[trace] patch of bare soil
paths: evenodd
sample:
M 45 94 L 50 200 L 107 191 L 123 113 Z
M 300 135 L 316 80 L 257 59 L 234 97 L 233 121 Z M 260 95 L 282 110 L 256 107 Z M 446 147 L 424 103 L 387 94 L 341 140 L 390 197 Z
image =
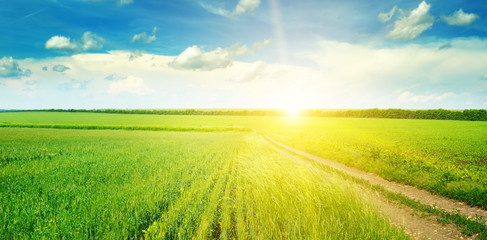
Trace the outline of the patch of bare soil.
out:
M 307 160 L 292 154 L 299 155 L 338 170 L 356 178 L 367 180 L 370 184 L 379 185 L 391 192 L 400 193 L 412 199 L 419 200 L 421 203 L 439 207 L 449 211 L 454 211 L 459 210 L 461 214 L 474 218 L 477 214 L 487 219 L 487 211 L 474 207 L 470 207 L 464 203 L 452 200 L 441 196 L 435 195 L 425 190 L 418 189 L 414 187 L 386 180 L 377 175 L 359 170 L 334 161 L 325 159 L 291 147 L 276 141 L 267 136 L 263 136 L 263 139 L 269 142 L 276 150 L 297 162 L 311 166 Z M 374 199 L 380 209 L 380 212 L 390 220 L 392 224 L 398 227 L 403 227 L 406 233 L 414 239 L 474 239 L 474 236 L 467 236 L 461 233 L 460 229 L 456 225 L 452 224 L 445 225 L 438 223 L 434 217 L 421 217 L 412 209 L 396 204 L 390 202 L 384 197 L 369 189 L 363 188 L 363 193 L 370 199 Z M 276 145 L 282 148 L 275 147 Z

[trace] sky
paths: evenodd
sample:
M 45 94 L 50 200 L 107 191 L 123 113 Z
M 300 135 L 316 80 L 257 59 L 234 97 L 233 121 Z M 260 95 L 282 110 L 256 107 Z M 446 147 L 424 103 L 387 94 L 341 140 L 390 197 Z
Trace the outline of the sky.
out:
M 446 109 L 487 109 L 487 0 L 464 0 L 452 1 L 434 0 L 422 1 L 411 0 L 371 1 L 353 0 L 149 0 L 0 0 L 0 109 L 89 109 L 112 108 L 321 108 L 334 109 L 365 108 Z

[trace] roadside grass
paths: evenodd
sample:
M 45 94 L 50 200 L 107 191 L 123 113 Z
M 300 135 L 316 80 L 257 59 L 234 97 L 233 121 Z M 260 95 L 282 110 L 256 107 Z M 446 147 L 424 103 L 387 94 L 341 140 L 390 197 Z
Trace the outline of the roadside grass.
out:
M 474 218 L 469 218 L 463 215 L 458 211 L 450 212 L 440 208 L 421 203 L 420 201 L 411 199 L 404 195 L 399 193 L 395 193 L 387 190 L 382 186 L 369 183 L 369 181 L 351 176 L 341 171 L 319 163 L 307 157 L 290 151 L 274 143 L 269 142 L 274 146 L 311 163 L 314 167 L 341 177 L 342 179 L 354 182 L 379 193 L 391 201 L 408 207 L 423 214 L 421 216 L 435 216 L 438 222 L 443 224 L 447 224 L 451 223 L 455 224 L 461 228 L 463 234 L 470 236 L 476 235 L 478 239 L 487 239 L 487 231 L 486 220 L 478 215 Z
M 375 173 L 386 179 L 428 190 L 434 193 L 465 202 L 472 206 L 479 206 L 487 210 L 487 122 L 479 122 L 416 120 L 376 119 L 344 119 L 304 118 L 299 120 L 270 124 L 262 129 L 276 139 L 288 145 L 327 159 L 331 159 L 362 170 Z

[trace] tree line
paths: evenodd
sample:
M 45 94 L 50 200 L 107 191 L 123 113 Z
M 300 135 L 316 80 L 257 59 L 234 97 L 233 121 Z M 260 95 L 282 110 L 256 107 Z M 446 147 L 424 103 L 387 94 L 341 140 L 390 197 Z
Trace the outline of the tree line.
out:
M 300 116 L 319 117 L 331 117 L 354 118 L 380 118 L 403 119 L 426 119 L 449 120 L 482 121 L 487 121 L 487 110 L 483 109 L 453 110 L 438 109 L 422 110 L 390 109 L 376 109 L 336 110 L 332 110 L 312 109 L 302 110 Z M 85 112 L 102 113 L 125 114 L 145 114 L 168 115 L 216 115 L 239 116 L 283 116 L 287 114 L 285 110 L 273 109 L 220 109 L 216 110 L 202 109 L 46 109 L 44 110 L 9 110 L 12 111 L 32 111 L 55 112 Z

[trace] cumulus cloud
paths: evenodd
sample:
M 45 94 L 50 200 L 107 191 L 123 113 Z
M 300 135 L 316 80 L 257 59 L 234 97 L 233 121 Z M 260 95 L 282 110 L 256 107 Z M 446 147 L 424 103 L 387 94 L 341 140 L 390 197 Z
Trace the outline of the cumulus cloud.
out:
M 185 50 L 169 64 L 171 67 L 181 69 L 206 70 L 211 70 L 219 68 L 224 68 L 230 65 L 237 56 L 239 56 L 238 52 L 242 52 L 241 56 L 248 50 L 245 48 L 239 49 L 239 47 L 225 48 L 227 49 L 218 48 L 214 50 L 209 52 L 205 52 L 201 50 L 198 46 L 194 45 L 194 46 L 189 47 Z
M 409 91 L 404 91 L 398 96 L 397 100 L 400 102 L 409 103 L 407 102 L 420 103 L 437 102 L 445 100 L 445 99 L 457 96 L 458 95 L 452 92 L 448 92 L 441 94 L 437 94 L 431 93 L 433 94 L 419 95 L 415 94 Z
M 155 35 L 158 29 L 159 28 L 155 27 L 154 26 L 151 37 L 150 35 L 149 37 L 146 32 L 143 32 L 139 34 L 134 35 L 131 41 L 132 42 L 138 42 L 147 43 L 147 44 L 152 42 L 157 39 Z
M 258 78 L 262 75 L 262 72 L 266 69 L 267 65 L 265 62 L 259 61 L 254 63 L 242 72 L 241 71 L 240 75 L 235 78 L 235 81 L 240 82 L 249 82 L 254 80 Z
M 238 15 L 242 14 L 246 12 L 253 11 L 260 5 L 260 0 L 239 0 L 239 1 L 235 9 L 233 10 L 232 15 Z
M 434 20 L 433 16 L 429 15 L 429 11 L 432 6 L 424 1 L 419 4 L 419 5 L 416 9 L 412 10 L 407 17 L 404 17 L 394 22 L 394 29 L 386 35 L 386 37 L 397 40 L 409 40 L 417 38 L 421 33 L 432 27 Z
M 67 51 L 77 51 L 79 47 L 78 44 L 72 43 L 70 38 L 62 36 L 52 36 L 45 44 L 45 48 L 48 49 L 57 49 Z
M 25 80 L 0 80 L 3 84 L 0 104 L 13 108 L 39 108 L 46 104 L 54 107 L 71 108 L 124 108 L 205 107 L 280 107 L 296 102 L 301 106 L 320 108 L 350 108 L 354 107 L 367 108 L 374 107 L 385 108 L 394 107 L 419 109 L 424 108 L 480 108 L 486 100 L 483 89 L 487 80 L 480 80 L 487 72 L 487 40 L 480 38 L 458 38 L 423 44 L 410 43 L 392 47 L 375 47 L 367 44 L 350 43 L 317 39 L 317 47 L 310 52 L 296 53 L 313 67 L 295 66 L 284 64 L 256 62 L 246 63 L 235 60 L 230 67 L 213 71 L 174 70 L 168 65 L 176 57 L 148 54 L 129 62 L 130 51 L 115 51 L 95 54 L 91 53 L 40 59 L 28 59 L 18 60 L 20 67 L 38 70 Z M 36 87 L 37 99 L 8 97 L 11 92 L 19 92 L 25 87 L 24 82 L 32 78 L 40 82 Z M 85 90 L 78 90 L 82 85 L 63 88 L 58 88 L 59 84 L 65 82 L 70 83 L 71 78 L 89 80 Z M 52 71 L 52 66 L 60 63 L 70 67 L 70 78 Z M 142 79 L 146 88 L 137 88 L 139 80 L 128 80 L 130 75 Z M 438 51 L 438 47 L 450 41 L 452 47 L 446 51 Z M 145 93 L 148 88 L 154 90 L 154 94 L 143 95 L 131 92 Z M 397 100 L 401 94 L 405 100 L 412 100 L 402 103 Z M 40 71 L 43 66 L 48 66 L 49 72 Z M 63 94 L 57 94 L 64 89 L 73 89 Z M 449 91 L 458 95 L 454 96 L 443 95 Z M 15 105 L 24 100 L 24 105 Z M 42 100 L 47 94 L 51 97 Z M 445 99 L 438 102 L 432 99 Z M 431 102 L 424 103 L 425 99 Z
M 139 95 L 144 95 L 152 93 L 153 91 L 146 86 L 143 79 L 131 75 L 123 79 L 117 80 L 111 83 L 107 92 L 111 95 L 114 95 L 122 93 L 131 93 Z
M 24 76 L 28 77 L 29 76 L 30 76 L 32 72 L 28 69 L 21 69 L 19 66 L 18 62 L 16 61 L 11 57 L 3 57 L 0 61 L 0 78 L 6 78 L 19 79 Z
M 332 81 L 351 89 L 353 85 L 358 89 L 368 88 L 373 89 L 383 89 L 387 88 L 394 89 L 420 84 L 426 89 L 439 89 L 443 92 L 466 92 L 478 90 L 479 78 L 486 73 L 487 66 L 486 41 L 478 38 L 464 39 L 466 38 L 450 39 L 452 47 L 446 51 L 439 51 L 438 47 L 446 43 L 442 42 L 419 45 L 415 44 L 407 44 L 400 47 L 391 47 L 377 48 L 364 45 L 325 40 L 318 42 L 321 49 L 313 52 L 307 52 L 303 55 L 310 56 L 320 68 L 324 75 L 324 81 Z M 354 66 L 351 72 L 349 66 Z
M 472 13 L 465 13 L 461 7 L 459 10 L 455 11 L 452 15 L 446 16 L 441 16 L 441 19 L 446 22 L 450 25 L 455 25 L 462 26 L 471 24 L 474 21 L 480 17 L 476 14 Z
M 129 57 L 129 61 L 131 61 L 143 56 L 145 52 L 142 50 L 135 50 L 137 51 L 130 52 Z
M 240 46 L 238 43 L 228 48 L 218 48 L 212 51 L 205 52 L 196 45 L 189 47 L 185 50 L 170 63 L 169 62 L 169 66 L 178 69 L 205 70 L 212 70 L 220 68 L 225 68 L 231 65 L 236 58 L 247 54 L 254 53 L 258 49 L 263 47 L 269 44 L 271 40 L 266 40 L 261 43 L 253 43 L 253 49 L 249 49 L 246 45 Z
M 101 49 L 103 46 L 104 39 L 90 32 L 85 32 L 80 40 L 76 40 L 72 41 L 69 37 L 61 36 L 56 35 L 50 38 L 45 44 L 45 49 L 53 49 L 62 50 L 68 52 L 78 52 L 90 50 L 94 50 Z
M 64 82 L 58 86 L 62 90 L 68 91 L 75 90 L 86 90 L 89 83 L 89 81 L 82 81 L 74 79 L 69 80 L 71 81 Z
M 100 49 L 104 46 L 102 44 L 104 41 L 104 39 L 90 32 L 85 32 L 82 37 L 82 43 L 83 41 L 82 48 L 84 51 L 92 49 L 95 50 Z
M 227 17 L 231 17 L 243 14 L 247 12 L 251 12 L 258 8 L 260 5 L 260 0 L 239 0 L 239 1 L 236 7 L 231 12 L 225 9 L 206 4 L 202 3 L 201 4 L 202 7 L 208 11 L 215 14 Z
M 383 23 L 385 23 L 392 19 L 392 18 L 395 13 L 397 9 L 397 6 L 395 6 L 388 12 L 384 13 L 380 12 L 378 15 L 378 20 Z
M 70 69 L 69 67 L 62 65 L 54 65 L 52 69 L 53 71 L 60 72 L 65 72 L 65 71 Z

